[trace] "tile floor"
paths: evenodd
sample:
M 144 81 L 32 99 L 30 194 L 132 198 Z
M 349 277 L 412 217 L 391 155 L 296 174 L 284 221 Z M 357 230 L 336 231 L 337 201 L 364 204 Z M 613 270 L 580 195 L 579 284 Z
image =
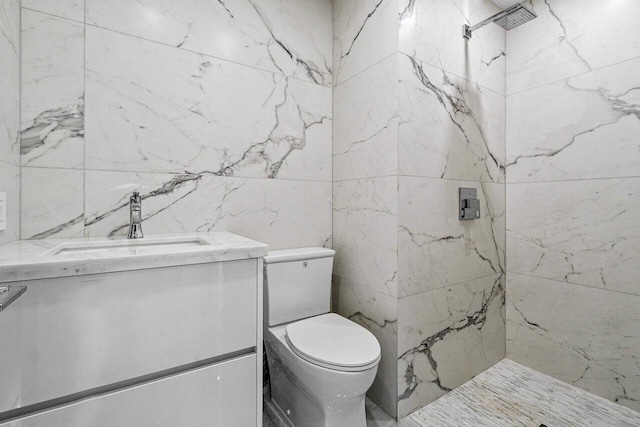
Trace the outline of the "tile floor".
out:
M 429 405 L 415 412 L 398 423 L 368 399 L 366 405 L 367 427 L 539 427 L 543 425 L 550 427 L 574 427 L 578 426 L 607 427 L 640 427 L 640 413 L 634 411 L 599 397 L 509 360 L 505 359 L 493 367 Z M 263 426 L 268 427 L 274 426 L 266 416 Z

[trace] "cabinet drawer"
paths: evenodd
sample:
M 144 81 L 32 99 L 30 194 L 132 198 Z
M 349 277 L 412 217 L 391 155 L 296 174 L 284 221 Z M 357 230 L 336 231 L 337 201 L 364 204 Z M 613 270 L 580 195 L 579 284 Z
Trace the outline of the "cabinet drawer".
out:
M 108 427 L 120 426 L 151 427 L 175 426 L 204 427 L 251 427 L 257 425 L 256 408 L 256 356 L 253 354 L 229 361 L 209 366 L 120 391 L 89 399 L 0 425 L 0 427 Z
M 246 260 L 31 281 L 27 282 L 28 290 L 20 299 L 20 305 L 12 306 L 12 321 L 5 317 L 0 323 L 0 339 L 13 333 L 19 324 L 19 341 L 0 347 L 0 378 L 14 378 L 8 382 L 0 381 L 1 412 L 165 370 L 256 346 L 257 302 L 257 260 Z

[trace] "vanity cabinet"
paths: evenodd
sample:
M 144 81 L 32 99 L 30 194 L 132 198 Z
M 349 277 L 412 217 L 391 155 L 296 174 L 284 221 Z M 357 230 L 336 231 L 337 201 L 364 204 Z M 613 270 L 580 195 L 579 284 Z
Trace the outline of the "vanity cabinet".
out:
M 256 426 L 261 424 L 262 393 L 262 257 L 236 260 L 21 281 L 29 290 L 0 316 L 0 343 L 10 343 L 0 347 L 0 377 L 10 381 L 0 381 L 0 427 L 115 426 Z

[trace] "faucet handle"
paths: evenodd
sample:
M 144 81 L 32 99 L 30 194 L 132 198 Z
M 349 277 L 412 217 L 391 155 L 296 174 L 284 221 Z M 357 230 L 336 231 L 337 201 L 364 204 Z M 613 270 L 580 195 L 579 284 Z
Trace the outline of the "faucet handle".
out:
M 139 192 L 135 190 L 130 198 L 130 203 L 141 203 L 142 201 L 142 199 Z

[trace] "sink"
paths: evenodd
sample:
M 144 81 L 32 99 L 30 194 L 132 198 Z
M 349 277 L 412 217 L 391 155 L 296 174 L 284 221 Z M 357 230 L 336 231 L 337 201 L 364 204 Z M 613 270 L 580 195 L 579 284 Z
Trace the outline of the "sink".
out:
M 93 257 L 127 255 L 137 255 L 169 253 L 188 250 L 192 248 L 199 248 L 210 243 L 197 237 L 171 236 L 173 237 L 135 239 L 127 240 L 98 241 L 70 242 L 58 245 L 46 255 L 51 256 L 84 256 Z

